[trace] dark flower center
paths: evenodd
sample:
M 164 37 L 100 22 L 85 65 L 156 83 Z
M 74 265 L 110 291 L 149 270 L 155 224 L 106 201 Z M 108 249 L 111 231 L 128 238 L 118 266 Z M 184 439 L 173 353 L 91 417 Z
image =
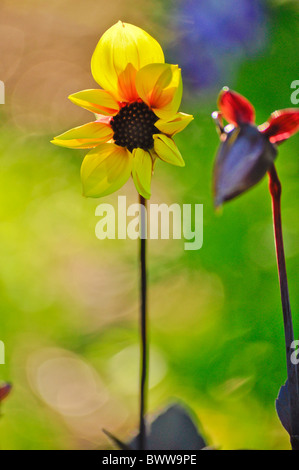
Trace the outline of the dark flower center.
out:
M 154 125 L 158 118 L 150 108 L 143 102 L 134 102 L 121 108 L 117 115 L 113 117 L 110 123 L 114 133 L 113 139 L 114 137 L 115 144 L 126 148 L 131 152 L 136 148 L 147 150 L 151 149 L 154 145 L 153 134 L 158 134 L 159 130 Z

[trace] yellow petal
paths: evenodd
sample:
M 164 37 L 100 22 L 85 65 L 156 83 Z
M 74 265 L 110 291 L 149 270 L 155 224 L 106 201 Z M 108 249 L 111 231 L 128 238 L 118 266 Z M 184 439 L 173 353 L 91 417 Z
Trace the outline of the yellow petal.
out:
M 176 145 L 173 140 L 165 135 L 161 134 L 156 134 L 152 137 L 154 137 L 154 151 L 158 154 L 159 158 L 168 163 L 181 167 L 185 166 L 184 161 Z
M 137 71 L 146 65 L 152 63 L 164 63 L 164 55 L 161 47 L 158 42 L 147 33 L 138 27 L 120 21 L 110 28 L 104 33 L 95 49 L 91 62 L 91 68 L 93 76 L 97 83 L 104 89 L 112 92 L 119 99 L 118 78 L 121 73 L 125 71 L 128 64 L 131 64 Z
M 133 180 L 135 184 L 137 190 L 144 198 L 149 199 L 151 195 L 151 182 L 153 162 L 149 152 L 139 148 L 133 150 L 132 173 Z
M 138 93 L 136 89 L 135 83 L 136 79 L 136 70 L 132 64 L 128 64 L 126 68 L 118 77 L 118 90 L 122 100 L 130 102 L 136 101 L 138 98 Z
M 181 71 L 177 65 L 165 64 L 150 64 L 139 70 L 136 76 L 136 87 L 139 95 L 142 100 L 151 107 L 157 116 L 165 120 L 171 119 L 177 112 L 181 103 L 182 93 L 182 86 Z
M 97 146 L 101 143 L 106 142 L 113 137 L 113 131 L 109 124 L 95 121 L 72 129 L 54 138 L 51 142 L 56 145 L 69 148 L 78 149 L 84 149 L 93 148 Z
M 69 96 L 69 99 L 75 104 L 88 110 L 98 114 L 111 115 L 115 115 L 119 110 L 119 105 L 112 95 L 108 92 L 104 90 L 96 89 L 88 89 L 76 93 Z
M 101 197 L 113 193 L 123 186 L 130 176 L 132 167 L 132 154 L 122 147 L 120 147 L 112 143 L 107 143 L 99 145 L 96 149 L 89 152 L 84 159 L 81 168 L 81 176 L 83 187 L 83 194 L 87 197 Z
M 177 113 L 172 120 L 166 121 L 162 119 L 160 119 L 155 123 L 155 127 L 156 127 L 163 133 L 172 136 L 179 132 L 180 132 L 194 119 L 192 115 L 190 115 L 182 113 Z
M 152 165 L 152 172 L 154 172 L 157 160 L 159 158 L 157 154 L 154 149 L 155 148 L 153 148 L 149 150 L 150 156 L 151 154 L 152 162 L 153 162 Z

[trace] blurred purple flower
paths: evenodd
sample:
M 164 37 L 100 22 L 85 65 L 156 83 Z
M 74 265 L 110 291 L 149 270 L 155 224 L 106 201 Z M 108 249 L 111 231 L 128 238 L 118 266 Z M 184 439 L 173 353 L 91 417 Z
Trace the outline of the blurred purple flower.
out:
M 175 56 L 181 65 L 184 72 L 184 79 L 194 91 L 204 88 L 210 88 L 217 86 L 225 80 L 229 80 L 241 60 L 253 55 L 262 50 L 265 45 L 267 34 L 267 19 L 263 0 L 225 0 L 221 2 L 217 0 L 210 0 L 206 2 L 200 2 L 196 0 L 179 0 L 170 21 L 172 29 L 179 32 L 171 46 L 169 52 L 170 56 Z
M 7 383 L 1 383 L 0 386 L 0 402 L 2 402 L 9 394 L 11 390 L 12 386 L 11 384 Z

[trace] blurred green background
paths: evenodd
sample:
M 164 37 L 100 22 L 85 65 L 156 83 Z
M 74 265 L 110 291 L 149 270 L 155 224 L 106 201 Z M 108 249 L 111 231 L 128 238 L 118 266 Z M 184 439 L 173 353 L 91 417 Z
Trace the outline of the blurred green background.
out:
M 6 85 L 6 104 L 0 106 L 0 199 L 0 339 L 6 344 L 6 365 L 0 365 L 0 380 L 13 382 L 13 391 L 3 404 L 0 425 L 0 449 L 106 449 L 111 447 L 101 430 L 106 428 L 124 440 L 130 437 L 138 425 L 138 371 L 139 349 L 138 326 L 138 243 L 130 240 L 98 240 L 95 236 L 95 209 L 99 202 L 117 203 L 117 195 L 127 195 L 129 203 L 136 202 L 136 193 L 131 180 L 118 193 L 100 200 L 90 200 L 82 198 L 79 171 L 84 152 L 53 147 L 48 141 L 55 135 L 90 120 L 90 114 L 69 102 L 66 96 L 82 89 L 96 87 L 90 72 L 90 58 L 98 40 L 105 30 L 120 19 L 142 27 L 158 39 L 166 53 L 166 60 L 181 63 L 189 53 L 193 59 L 186 66 L 185 92 L 181 110 L 195 115 L 195 121 L 175 139 L 186 162 L 184 170 L 158 162 L 153 180 L 151 203 L 202 203 L 204 207 L 204 245 L 200 251 L 184 251 L 183 240 L 153 240 L 148 243 L 150 336 L 151 345 L 149 413 L 156 413 L 168 403 L 178 400 L 190 407 L 198 418 L 209 444 L 225 449 L 289 449 L 288 437 L 276 417 L 274 401 L 286 375 L 282 317 L 273 241 L 271 208 L 266 179 L 249 193 L 225 206 L 221 216 L 214 213 L 211 194 L 211 175 L 218 139 L 210 115 L 215 108 L 218 90 L 225 84 L 245 95 L 255 104 L 258 124 L 264 122 L 273 110 L 290 107 L 291 81 L 298 79 L 298 1 L 255 2 L 262 15 L 252 18 L 244 8 L 242 20 L 253 36 L 235 37 L 232 23 L 222 39 L 222 11 L 214 22 L 213 10 L 200 12 L 194 31 L 205 30 L 211 46 L 202 56 L 201 38 L 191 38 L 199 47 L 188 48 L 188 16 L 184 10 L 191 3 L 151 0 L 131 1 L 55 0 L 50 3 L 36 0 L 26 2 L 2 0 L 0 8 L 0 78 Z M 281 146 L 277 166 L 283 185 L 283 221 L 292 308 L 298 336 L 299 196 L 299 135 Z M 218 47 L 227 40 L 226 56 Z M 207 78 L 201 82 L 198 77 L 201 72 Z M 238 45 L 237 54 L 233 52 L 234 41 Z M 258 41 L 250 51 L 250 41 Z

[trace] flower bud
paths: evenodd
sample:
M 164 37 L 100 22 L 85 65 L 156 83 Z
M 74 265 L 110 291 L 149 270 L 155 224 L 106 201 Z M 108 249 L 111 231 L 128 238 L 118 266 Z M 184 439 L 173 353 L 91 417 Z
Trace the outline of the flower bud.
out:
M 260 181 L 272 165 L 277 155 L 277 150 L 275 145 L 271 144 L 267 137 L 260 132 L 254 125 L 248 124 L 243 124 L 226 133 L 217 155 L 214 170 L 214 184 L 215 204 L 216 208 L 224 202 L 232 199 L 244 192 Z

